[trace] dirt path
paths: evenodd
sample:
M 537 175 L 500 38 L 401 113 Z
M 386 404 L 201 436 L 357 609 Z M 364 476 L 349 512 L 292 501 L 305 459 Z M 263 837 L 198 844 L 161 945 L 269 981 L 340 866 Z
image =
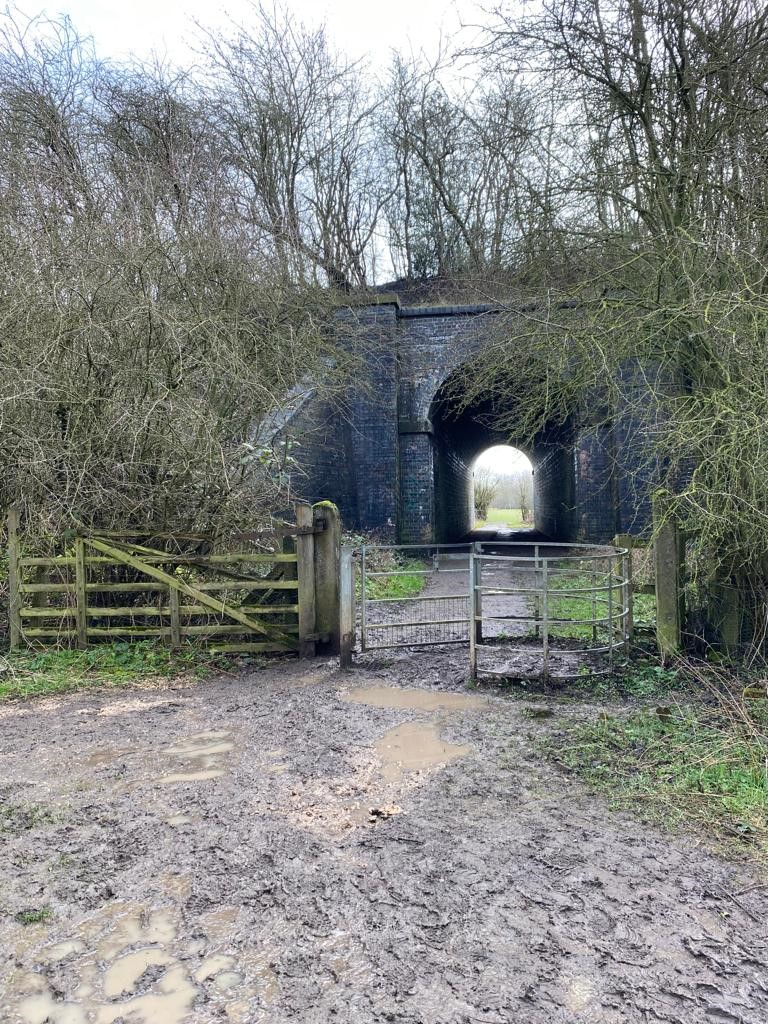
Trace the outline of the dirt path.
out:
M 5 707 L 0 713 L 2 765 L 0 836 L 0 1019 L 6 1024 L 213 1024 L 217 1022 L 406 1022 L 416 1024 L 675 1021 L 764 1023 L 768 1016 L 768 891 L 748 868 L 726 863 L 693 840 L 673 839 L 609 810 L 605 804 L 537 758 L 529 732 L 558 726 L 558 717 L 532 726 L 515 702 L 457 692 L 465 670 L 465 651 L 451 650 L 372 660 L 343 677 L 330 666 L 282 663 L 250 676 L 173 689 L 125 691 Z M 14 916 L 47 909 L 50 920 L 23 925 Z M 594 714 L 595 708 L 558 704 L 557 716 Z M 739 904 L 729 896 L 750 888 Z

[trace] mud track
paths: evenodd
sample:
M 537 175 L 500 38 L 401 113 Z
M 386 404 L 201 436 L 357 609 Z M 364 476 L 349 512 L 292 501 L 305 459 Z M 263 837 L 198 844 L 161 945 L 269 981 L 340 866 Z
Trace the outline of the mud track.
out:
M 554 718 L 531 724 L 517 702 L 462 692 L 466 651 L 402 653 L 388 660 L 361 659 L 353 674 L 340 675 L 333 666 L 282 662 L 252 675 L 166 689 L 136 689 L 6 706 L 0 713 L 0 951 L 0 1019 L 6 1024 L 212 1024 L 216 1022 L 401 1022 L 411 1024 L 527 1024 L 531 1022 L 764 1022 L 768 1017 L 768 888 L 748 866 L 727 863 L 693 839 L 671 838 L 622 815 L 537 757 L 530 733 L 562 728 L 563 716 L 593 716 L 598 710 L 579 703 L 557 704 Z M 49 919 L 23 925 L 16 916 L 43 910 Z

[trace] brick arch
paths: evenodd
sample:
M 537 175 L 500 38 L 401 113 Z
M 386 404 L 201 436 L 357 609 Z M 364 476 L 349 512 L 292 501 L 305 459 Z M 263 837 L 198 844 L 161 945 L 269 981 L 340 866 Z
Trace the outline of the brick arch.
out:
M 462 539 L 473 527 L 472 475 L 473 463 L 482 452 L 496 444 L 509 444 L 525 450 L 534 468 L 535 528 L 552 539 L 571 540 L 574 535 L 574 489 L 573 429 L 570 424 L 546 429 L 529 445 L 509 432 L 509 425 L 514 423 L 514 400 L 507 401 L 501 409 L 486 400 L 467 405 L 457 400 L 461 392 L 461 381 L 467 357 L 465 349 L 464 360 L 442 377 L 432 396 L 421 430 L 405 439 L 405 459 L 401 458 L 401 492 L 404 497 L 401 507 L 400 520 L 404 535 L 413 541 L 429 538 L 445 542 Z
M 362 357 L 361 374 L 342 401 L 334 405 L 323 399 L 305 401 L 281 433 L 288 436 L 294 429 L 301 442 L 292 487 L 311 501 L 328 498 L 337 503 L 349 530 L 375 531 L 383 538 L 408 544 L 455 540 L 469 529 L 470 513 L 461 486 L 468 490 L 471 455 L 495 443 L 515 443 L 515 439 L 494 431 L 492 421 L 472 439 L 472 409 L 464 412 L 465 443 L 457 441 L 457 426 L 449 427 L 440 401 L 452 376 L 494 338 L 494 330 L 514 313 L 489 306 L 401 307 L 396 295 L 379 295 L 376 301 L 339 310 L 336 327 Z M 647 520 L 646 482 L 638 488 L 634 424 L 621 409 L 612 421 L 591 425 L 588 421 L 542 432 L 533 447 L 537 526 L 544 534 L 564 540 L 605 541 L 617 532 L 642 530 Z

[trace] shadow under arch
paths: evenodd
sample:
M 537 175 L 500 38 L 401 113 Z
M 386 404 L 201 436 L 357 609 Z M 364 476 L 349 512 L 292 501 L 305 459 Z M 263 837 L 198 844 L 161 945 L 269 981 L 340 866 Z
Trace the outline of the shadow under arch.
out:
M 575 539 L 576 527 L 574 512 L 575 476 L 573 451 L 574 431 L 572 423 L 548 424 L 531 440 L 515 435 L 516 403 L 513 395 L 501 400 L 492 396 L 463 402 L 461 382 L 464 369 L 460 368 L 447 377 L 438 388 L 431 402 L 429 415 L 432 431 L 434 470 L 434 521 L 436 542 L 448 543 L 463 539 L 471 533 L 474 521 L 472 472 L 475 461 L 488 448 L 498 445 L 508 445 L 523 451 L 533 466 L 534 494 L 534 528 L 544 537 L 565 542 Z

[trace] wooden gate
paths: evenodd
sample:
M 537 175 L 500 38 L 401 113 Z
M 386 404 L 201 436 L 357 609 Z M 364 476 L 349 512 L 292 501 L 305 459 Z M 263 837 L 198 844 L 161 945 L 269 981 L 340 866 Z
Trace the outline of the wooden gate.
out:
M 13 511 L 9 518 L 9 563 L 11 648 L 62 643 L 83 647 L 104 640 L 161 639 L 176 648 L 193 641 L 204 642 L 211 650 L 223 652 L 297 652 L 305 658 L 316 653 L 314 540 L 324 525 L 308 505 L 296 506 L 296 525 L 287 524 L 267 534 L 243 534 L 215 543 L 205 536 L 154 534 L 149 530 L 121 533 L 79 532 L 60 541 L 61 553 L 43 554 L 29 552 L 20 537 L 18 515 Z

